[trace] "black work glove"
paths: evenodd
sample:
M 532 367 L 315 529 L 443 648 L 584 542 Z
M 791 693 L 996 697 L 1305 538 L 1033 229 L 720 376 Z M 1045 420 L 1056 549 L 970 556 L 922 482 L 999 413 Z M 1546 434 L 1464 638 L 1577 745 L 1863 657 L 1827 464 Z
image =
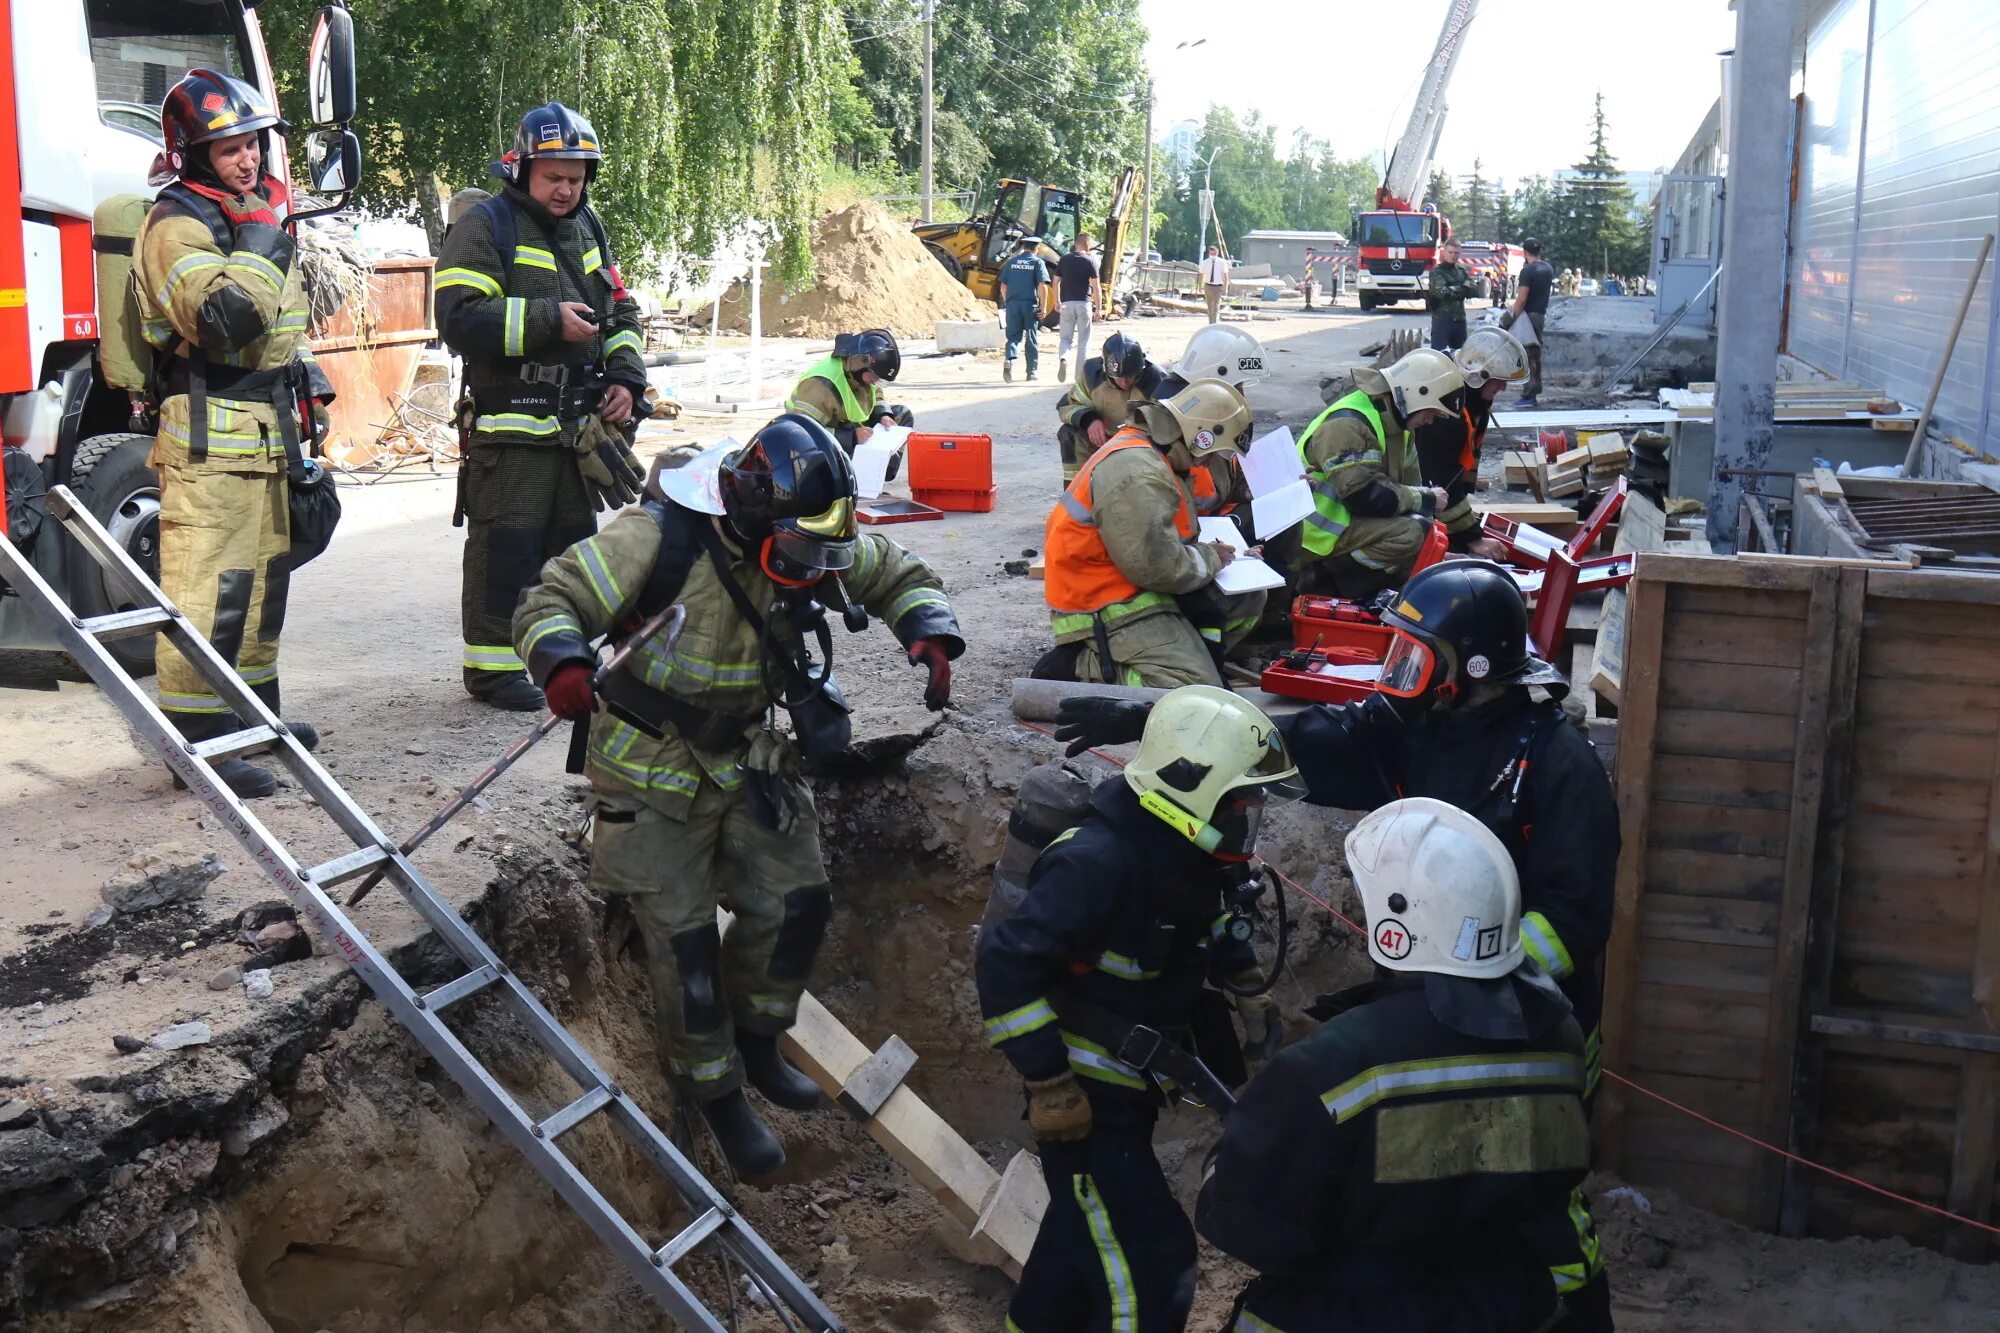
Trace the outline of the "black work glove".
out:
M 1065 699 L 1059 706 L 1055 736 L 1058 741 L 1066 743 L 1065 755 L 1074 757 L 1090 749 L 1135 742 L 1141 738 L 1152 703 L 1095 696 Z

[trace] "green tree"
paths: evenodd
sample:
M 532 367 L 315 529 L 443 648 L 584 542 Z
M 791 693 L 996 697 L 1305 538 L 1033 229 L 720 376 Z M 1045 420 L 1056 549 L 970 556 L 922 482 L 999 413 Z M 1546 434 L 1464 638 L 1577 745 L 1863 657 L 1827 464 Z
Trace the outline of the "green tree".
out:
M 1482 160 L 1476 158 L 1470 175 L 1466 179 L 1461 191 L 1461 215 L 1452 219 L 1456 234 L 1465 239 L 1484 239 L 1492 233 L 1494 218 L 1494 184 L 1483 177 Z
M 608 202 L 602 217 L 627 268 L 645 274 L 668 249 L 701 255 L 747 220 L 772 223 L 777 276 L 797 285 L 812 272 L 808 241 L 821 180 L 831 159 L 836 97 L 851 68 L 841 48 L 838 0 L 542 0 L 530 6 L 494 0 L 355 0 L 361 133 L 367 165 L 359 195 L 362 204 L 395 215 L 415 207 L 435 243 L 441 237 L 440 193 L 488 181 L 486 167 L 508 146 L 518 117 L 530 107 L 557 98 L 591 117 L 607 153 L 595 191 Z M 281 96 L 295 108 L 313 0 L 269 0 L 259 11 L 273 44 Z
M 1437 212 L 1456 225 L 1463 210 L 1462 201 L 1449 176 L 1442 171 L 1434 171 L 1428 181 L 1423 200 L 1415 201 L 1419 209 L 1426 204 L 1434 205 Z
M 1636 217 L 1635 198 L 1609 149 L 1601 90 L 1595 99 L 1590 154 L 1575 166 L 1563 189 L 1567 222 L 1562 263 L 1593 273 L 1629 273 L 1645 267 L 1646 243 Z
M 1287 165 L 1276 156 L 1276 126 L 1264 122 L 1257 111 L 1241 122 L 1227 107 L 1210 106 L 1197 142 L 1194 165 L 1177 180 L 1162 180 L 1165 196 L 1156 203 L 1165 218 L 1155 234 L 1155 246 L 1166 258 L 1191 259 L 1200 256 L 1202 231 L 1199 197 L 1205 178 L 1213 183 L 1215 220 L 1207 230 L 1210 245 L 1217 242 L 1216 227 L 1233 250 L 1249 230 L 1287 226 Z M 1203 164 L 1212 161 L 1212 170 L 1204 173 Z

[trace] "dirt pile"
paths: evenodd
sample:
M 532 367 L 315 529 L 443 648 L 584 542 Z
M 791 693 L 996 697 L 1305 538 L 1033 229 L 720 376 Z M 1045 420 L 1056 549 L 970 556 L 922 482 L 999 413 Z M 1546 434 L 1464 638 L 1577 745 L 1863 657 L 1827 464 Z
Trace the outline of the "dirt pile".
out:
M 869 327 L 886 327 L 905 337 L 931 337 L 939 320 L 981 320 L 994 318 L 994 307 L 979 300 L 951 277 L 908 228 L 873 202 L 863 201 L 819 219 L 811 241 L 817 276 L 812 286 L 788 295 L 778 283 L 766 283 L 761 292 L 763 334 L 820 338 Z M 749 331 L 747 287 L 739 283 L 722 297 L 721 325 L 732 332 Z

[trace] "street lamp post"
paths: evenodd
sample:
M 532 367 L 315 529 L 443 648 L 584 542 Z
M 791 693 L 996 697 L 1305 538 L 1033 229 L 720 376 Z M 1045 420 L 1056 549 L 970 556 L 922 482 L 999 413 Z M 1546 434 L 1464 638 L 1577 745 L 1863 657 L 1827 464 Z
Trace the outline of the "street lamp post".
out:
M 1199 236 L 1197 250 L 1197 261 L 1206 255 L 1206 230 L 1209 218 L 1213 211 L 1212 170 L 1213 161 L 1223 149 L 1223 145 L 1217 145 L 1204 163 L 1204 184 L 1199 201 Z M 1221 241 L 1220 226 L 1218 218 L 1218 240 Z

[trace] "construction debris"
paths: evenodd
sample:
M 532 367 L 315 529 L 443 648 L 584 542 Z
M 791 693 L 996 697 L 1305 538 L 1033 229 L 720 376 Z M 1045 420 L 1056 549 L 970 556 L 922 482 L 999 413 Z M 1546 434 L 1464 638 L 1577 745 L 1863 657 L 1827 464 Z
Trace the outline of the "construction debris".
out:
M 865 200 L 820 219 L 811 242 L 815 268 L 814 283 L 795 293 L 786 293 L 780 283 L 765 281 L 761 293 L 761 332 L 766 335 L 827 338 L 842 332 L 881 326 L 907 337 L 931 337 L 940 320 L 993 322 L 996 310 L 955 281 L 907 228 L 876 203 Z M 720 325 L 730 332 L 748 332 L 747 287 L 740 282 L 722 296 Z

